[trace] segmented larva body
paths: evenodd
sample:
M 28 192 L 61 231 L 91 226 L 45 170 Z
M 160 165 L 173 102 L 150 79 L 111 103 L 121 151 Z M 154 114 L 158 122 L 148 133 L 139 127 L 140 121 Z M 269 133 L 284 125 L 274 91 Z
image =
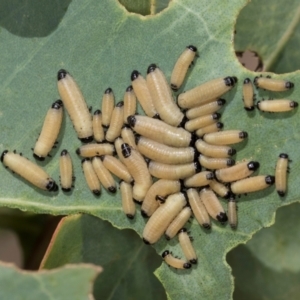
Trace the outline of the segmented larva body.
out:
M 132 86 L 128 86 L 130 87 L 127 87 L 126 92 L 125 91 L 123 102 L 124 100 L 124 112 L 123 116 L 124 120 L 123 119 L 124 124 L 127 124 L 127 118 L 131 115 L 132 115 L 136 114 L 136 110 L 137 102 L 135 94 Z
M 195 149 L 192 147 L 184 147 L 180 148 L 168 146 L 152 140 L 141 136 L 136 139 L 137 148 L 140 153 L 152 160 L 163 163 L 168 164 L 181 164 L 193 162 L 195 155 Z
M 98 178 L 94 169 L 90 158 L 84 158 L 82 161 L 82 166 L 84 175 L 88 186 L 94 195 L 99 196 L 101 195 L 101 186 Z
M 233 182 L 238 180 L 243 179 L 249 176 L 258 169 L 260 165 L 259 162 L 246 160 L 246 161 L 237 164 L 231 167 L 224 169 L 216 170 L 215 173 L 216 178 L 220 181 L 225 182 Z
M 215 179 L 214 178 L 214 174 L 212 172 L 208 171 L 201 171 L 203 172 L 199 172 L 190 177 L 186 178 L 183 183 L 185 187 L 189 188 L 192 187 L 202 187 L 210 184 L 211 180 Z
M 100 110 L 96 110 L 94 113 L 93 118 L 93 127 L 94 139 L 97 143 L 101 143 L 104 141 L 105 137 L 104 128 L 103 130 L 102 121 L 102 114 Z
M 191 264 L 181 259 L 177 258 L 175 258 L 172 254 L 172 253 L 167 250 L 163 252 L 162 256 L 165 262 L 170 266 L 176 269 L 187 269 L 191 268 Z
M 136 140 L 136 136 L 135 135 L 131 128 L 130 128 L 126 126 L 121 130 L 121 136 L 124 142 L 125 143 L 129 144 L 133 149 L 137 149 L 137 146 L 135 140 Z
M 199 129 L 195 132 L 196 136 L 202 138 L 205 134 L 212 133 L 220 131 L 223 127 L 223 123 L 219 122 L 217 122 L 212 124 Z
M 208 126 L 215 123 L 221 116 L 219 113 L 214 113 L 210 115 L 201 116 L 191 120 L 187 121 L 184 126 L 187 131 L 192 132 L 204 127 Z
M 136 96 L 146 115 L 152 118 L 153 117 L 158 117 L 158 114 L 156 110 L 146 81 L 143 77 L 138 71 L 134 70 L 131 75 L 131 80 L 133 89 Z
M 212 114 L 216 112 L 223 107 L 223 106 L 226 102 L 226 100 L 224 99 L 217 99 L 217 100 L 203 105 L 192 108 L 187 110 L 185 114 L 188 119 L 194 119 L 203 116 Z
M 194 248 L 191 242 L 191 238 L 188 234 L 186 228 L 182 228 L 179 232 L 178 235 L 178 239 L 181 247 L 186 258 L 189 262 L 193 264 L 197 264 L 197 256 Z
M 243 86 L 243 96 L 244 106 L 245 110 L 250 111 L 252 111 L 254 108 L 254 100 L 255 96 L 254 93 L 254 89 L 251 80 L 248 78 L 247 77 L 244 81 Z
M 51 107 L 48 111 L 46 115 L 42 129 L 37 141 L 33 150 L 33 156 L 42 162 L 49 153 L 53 147 L 56 141 L 59 134 L 62 122 L 63 114 L 63 104 L 61 100 L 58 100 L 53 103 Z
M 62 190 L 66 192 L 70 191 L 72 187 L 73 179 L 73 170 L 71 157 L 67 150 L 63 149 L 65 150 L 62 150 L 60 158 L 60 181 Z
M 108 128 L 111 122 L 112 113 L 115 106 L 115 101 L 113 91 L 111 88 L 107 88 L 104 93 L 102 99 L 102 124 L 104 128 Z
M 211 158 L 200 154 L 199 157 L 199 162 L 201 166 L 206 168 L 207 169 L 212 170 L 226 168 L 234 165 L 236 161 L 231 158 Z
M 197 48 L 192 45 L 190 45 L 186 47 L 186 48 L 183 52 L 179 57 L 174 66 L 172 73 L 170 83 L 171 81 L 171 88 L 175 91 L 177 91 L 181 86 L 186 76 L 188 69 L 192 63 L 195 57 L 197 52 Z
M 131 148 L 128 144 L 125 143 L 121 145 L 121 154 L 123 157 L 123 162 L 127 168 L 134 180 L 133 193 L 133 197 L 137 202 L 142 202 L 147 192 L 152 184 L 152 178 L 150 174 L 146 163 L 144 159 L 141 154 L 137 151 Z
M 91 142 L 93 139 L 93 133 L 92 118 L 85 100 L 82 93 L 77 84 L 71 75 L 65 70 L 62 69 L 58 71 L 57 79 L 58 79 L 57 85 L 60 96 L 73 124 L 74 128 L 77 133 L 78 138 L 85 143 Z
M 189 146 L 192 141 L 193 143 L 192 135 L 184 129 L 171 126 L 162 121 L 144 116 L 138 115 L 133 116 L 129 116 L 128 121 L 129 124 L 136 133 L 165 145 L 176 147 L 185 147 Z
M 286 112 L 291 111 L 296 108 L 298 107 L 298 103 L 294 101 L 283 99 L 279 100 L 268 100 L 258 101 L 257 103 L 257 107 L 260 111 L 269 112 Z
M 286 195 L 285 194 L 287 189 L 287 176 L 289 159 L 288 154 L 284 153 L 281 153 L 278 158 L 276 166 L 275 177 L 275 182 L 276 188 L 278 195 L 282 197 Z
M 269 77 L 271 76 L 266 77 L 262 77 L 262 74 L 260 77 L 258 76 L 254 78 L 254 83 L 257 88 L 260 88 L 271 91 L 280 92 L 288 90 L 293 88 L 294 86 L 293 82 L 277 79 L 273 79 Z
M 237 77 L 226 77 L 224 78 L 219 78 L 211 80 L 200 85 L 186 92 L 179 95 L 178 100 L 178 105 L 184 109 L 191 108 L 208 103 L 213 101 L 217 98 L 224 94 L 234 87 L 237 81 Z
M 183 208 L 173 221 L 171 222 L 166 231 L 165 234 L 166 239 L 169 240 L 176 236 L 176 235 L 179 231 L 187 222 L 191 216 L 192 214 L 191 208 L 187 206 Z
M 131 184 L 124 181 L 121 181 L 119 185 L 120 185 L 121 196 L 122 200 L 122 207 L 123 211 L 125 214 L 129 219 L 133 219 L 135 215 L 136 210 L 134 201 L 133 200 L 133 195 L 132 186 Z
M 236 154 L 236 150 L 232 148 L 227 146 L 217 145 L 212 145 L 207 143 L 201 139 L 198 139 L 195 144 L 196 149 L 202 154 L 209 157 L 218 158 L 227 158 L 231 156 Z
M 203 203 L 200 198 L 199 194 L 196 189 L 192 188 L 191 188 L 187 190 L 188 200 L 194 215 L 196 219 L 201 226 L 206 229 L 210 229 L 211 227 L 211 223 L 209 215 Z
M 152 64 L 148 67 L 146 80 L 153 102 L 154 106 L 159 115 L 160 119 L 172 126 L 176 127 L 184 120 L 184 115 L 173 99 L 172 93 L 169 85 L 163 73 L 155 64 Z
M 150 217 L 159 206 L 159 200 L 164 200 L 165 202 L 165 197 L 171 194 L 172 194 L 176 193 L 180 191 L 181 185 L 179 181 L 177 180 L 171 180 L 161 179 L 157 181 L 149 188 L 149 189 L 145 197 L 141 207 L 141 213 L 143 217 Z
M 228 220 L 228 218 L 220 202 L 214 192 L 209 188 L 204 188 L 200 191 L 199 195 L 209 215 L 214 219 L 218 221 L 223 224 L 224 223 Z
M 122 180 L 128 183 L 132 183 L 133 181 L 133 179 L 127 168 L 120 160 L 113 156 L 109 155 L 104 155 L 100 157 L 103 163 L 104 167 L 108 169 L 109 171 Z
M 101 158 L 96 156 L 97 157 L 93 157 L 92 161 L 92 165 L 95 172 L 102 186 L 107 190 L 112 193 L 116 193 L 116 185 L 115 181 L 113 177 L 109 171 L 103 164 L 101 160 Z
M 178 214 L 186 204 L 186 199 L 184 193 L 177 193 L 171 195 L 166 199 L 165 203 L 160 206 L 152 215 L 149 219 L 144 228 L 143 235 L 143 239 L 146 244 L 153 244 L 158 241 L 172 221 Z
M 7 150 L 3 150 L 1 157 L 1 161 L 5 167 L 9 168 L 13 172 L 17 174 L 29 182 L 33 185 L 43 190 L 54 192 L 58 190 L 58 187 L 56 183 L 41 167 L 34 163 L 30 161 L 26 158 L 14 152 L 10 152 Z
M 235 197 L 233 195 L 229 198 L 228 203 L 228 222 L 232 229 L 236 229 L 237 227 L 237 219 L 238 221 L 237 214 L 237 207 Z
M 239 180 L 231 184 L 230 188 L 233 194 L 243 194 L 262 190 L 274 184 L 275 180 L 275 177 L 270 175 L 260 175 L 258 176 L 254 176 L 252 177 Z
M 124 124 L 123 121 L 124 107 L 124 103 L 125 102 L 121 101 L 120 102 L 116 104 L 115 108 L 114 108 L 112 113 L 111 122 L 105 136 L 105 139 L 109 142 L 114 142 L 115 139 L 120 136 L 121 132 L 121 130 Z
M 171 165 L 157 162 L 153 161 L 150 161 L 148 167 L 149 167 L 149 171 L 151 175 L 157 178 L 173 180 L 184 179 L 190 177 L 200 171 L 201 169 L 198 163 L 193 163 L 195 162 L 185 164 L 175 165 Z
M 246 139 L 248 137 L 248 133 L 244 131 L 236 130 L 228 130 L 226 131 L 216 132 L 212 133 L 208 133 L 204 135 L 203 140 L 209 144 L 216 145 L 229 145 L 239 143 Z

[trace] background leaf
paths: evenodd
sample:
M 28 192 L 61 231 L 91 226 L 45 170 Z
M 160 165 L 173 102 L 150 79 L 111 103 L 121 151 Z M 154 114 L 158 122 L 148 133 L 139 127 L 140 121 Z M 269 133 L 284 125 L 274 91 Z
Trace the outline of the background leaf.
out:
M 136 68 L 144 74 L 148 64 L 156 62 L 169 78 L 176 59 L 187 45 L 193 44 L 198 47 L 200 57 L 191 71 L 182 90 L 186 90 L 210 79 L 233 74 L 239 78 L 239 85 L 224 97 L 228 101 L 222 117 L 226 129 L 243 129 L 249 132 L 249 140 L 238 147 L 237 161 L 247 157 L 261 162 L 260 174 L 273 173 L 278 154 L 283 151 L 289 153 L 294 162 L 294 170 L 299 169 L 300 154 L 298 150 L 299 137 L 297 111 L 278 115 L 263 114 L 256 111 L 247 115 L 243 108 L 241 97 L 242 82 L 245 77 L 255 78 L 256 74 L 243 68 L 235 57 L 233 46 L 233 35 L 235 20 L 241 8 L 246 4 L 247 0 L 238 0 L 217 4 L 205 1 L 172 1 L 167 9 L 153 17 L 142 17 L 128 13 L 115 1 L 90 1 L 84 3 L 78 0 L 73 0 L 64 18 L 55 32 L 42 39 L 24 39 L 12 35 L 5 30 L 1 30 L 0 61 L 2 68 L 0 75 L 0 96 L 3 100 L 0 121 L 3 136 L 1 149 L 16 149 L 31 157 L 31 149 L 39 132 L 47 109 L 58 96 L 56 85 L 56 73 L 61 67 L 69 70 L 81 87 L 89 105 L 99 109 L 103 91 L 109 86 L 113 88 L 117 100 L 122 99 L 124 91 L 130 83 L 130 72 Z M 194 244 L 199 257 L 199 265 L 194 269 L 181 272 L 173 270 L 163 264 L 156 273 L 163 283 L 170 299 L 230 298 L 232 293 L 232 281 L 229 267 L 225 261 L 225 254 L 238 244 L 247 241 L 259 228 L 272 224 L 275 210 L 284 203 L 290 203 L 300 198 L 296 174 L 292 172 L 289 177 L 289 191 L 284 200 L 279 199 L 273 188 L 239 199 L 239 226 L 237 232 L 214 223 L 211 234 L 203 231 L 195 221 L 188 226 L 195 240 Z M 41 164 L 54 178 L 58 178 L 58 158 L 61 150 L 66 147 L 73 155 L 76 179 L 75 188 L 70 196 L 62 193 L 54 194 L 39 191 L 2 168 L 0 172 L 0 205 L 41 213 L 62 214 L 87 213 L 108 220 L 118 228 L 132 228 L 141 234 L 146 221 L 138 214 L 134 221 L 128 221 L 122 213 L 119 192 L 116 196 L 106 193 L 99 199 L 93 196 L 87 188 L 83 177 L 79 160 L 74 153 L 79 144 L 69 119 L 65 116 L 58 149 L 52 152 L 53 158 Z M 296 84 L 292 91 L 276 94 L 259 91 L 257 97 L 289 97 L 292 101 L 300 97 L 299 72 L 275 78 L 287 78 Z M 162 239 L 154 247 L 159 254 L 167 248 L 182 257 L 181 251 L 176 240 L 169 243 Z
M 100 267 L 87 264 L 83 264 L 75 266 L 72 264 L 56 270 L 36 272 L 27 272 L 18 270 L 10 264 L 0 264 L 0 299 L 7 299 L 16 300 L 21 298 L 25 300 L 28 299 L 32 300 L 49 299 L 66 300 L 64 299 L 84 300 L 91 299 L 92 288 L 92 284 L 96 276 L 101 272 L 102 268 Z
M 58 226 L 40 268 L 47 269 L 57 268 L 66 264 L 73 264 L 82 262 L 95 264 L 103 266 L 104 272 L 96 279 L 94 290 L 95 299 L 166 299 L 165 292 L 158 280 L 153 274 L 153 271 L 160 265 L 162 261 L 152 248 L 142 244 L 140 239 L 134 231 L 130 230 L 117 230 L 107 222 L 88 215 L 76 215 L 63 218 Z

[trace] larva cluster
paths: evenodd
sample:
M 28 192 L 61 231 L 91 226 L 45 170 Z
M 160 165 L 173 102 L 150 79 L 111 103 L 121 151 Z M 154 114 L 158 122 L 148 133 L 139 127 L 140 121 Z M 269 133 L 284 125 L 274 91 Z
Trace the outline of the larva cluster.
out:
M 74 79 L 66 70 L 60 70 L 57 75 L 57 86 L 61 99 L 53 103 L 46 116 L 42 130 L 33 150 L 33 156 L 39 160 L 44 160 L 54 146 L 60 130 L 63 116 L 63 106 L 67 110 L 79 140 L 83 143 L 76 151 L 77 155 L 82 157 L 82 169 L 89 188 L 95 196 L 100 196 L 102 186 L 111 193 L 117 192 L 116 176 L 120 179 L 120 189 L 124 214 L 130 219 L 134 218 L 136 211 L 135 202 L 141 204 L 141 215 L 148 219 L 143 232 L 143 241 L 148 244 L 156 243 L 163 234 L 169 240 L 177 236 L 185 259 L 175 258 L 168 249 L 162 255 L 166 263 L 178 269 L 186 269 L 197 263 L 197 255 L 187 231 L 184 227 L 189 218 L 194 215 L 199 224 L 206 230 L 211 229 L 211 217 L 224 225 L 227 221 L 234 230 L 237 226 L 236 195 L 257 191 L 267 188 L 275 182 L 275 177 L 271 175 L 259 175 L 250 177 L 260 166 L 258 161 L 245 160 L 236 164 L 232 157 L 237 151 L 230 146 L 242 142 L 248 138 L 248 132 L 241 130 L 233 130 L 220 131 L 224 125 L 219 121 L 221 114 L 217 112 L 226 102 L 221 96 L 236 86 L 238 79 L 234 76 L 226 76 L 208 81 L 188 91 L 179 94 L 176 103 L 171 89 L 178 91 L 184 81 L 189 67 L 197 54 L 197 47 L 190 45 L 184 51 L 175 64 L 169 84 L 164 74 L 157 65 L 152 64 L 148 67 L 146 79 L 135 69 L 131 74 L 131 85 L 126 89 L 123 100 L 115 104 L 113 89 L 107 88 L 104 93 L 101 110 L 97 108 L 92 116 L 81 91 Z M 38 165 L 13 152 L 5 150 L 0 158 L 3 164 L 38 188 L 56 192 L 58 187 L 54 180 Z M 74 180 L 71 157 L 67 150 L 62 150 L 60 158 L 61 187 L 64 192 L 70 192 Z M 276 188 L 279 195 L 284 197 L 287 186 L 288 154 L 281 153 L 276 168 Z M 273 100 L 256 103 L 258 108 L 265 111 L 287 111 L 298 106 L 296 102 L 287 100 Z M 282 91 L 294 87 L 293 83 L 260 77 L 256 77 L 254 83 L 258 87 L 275 91 Z M 243 86 L 244 108 L 248 110 L 254 109 L 254 92 L 251 80 L 246 78 Z M 136 114 L 137 101 L 145 112 L 145 116 Z M 227 213 L 218 197 L 227 199 L 228 206 Z

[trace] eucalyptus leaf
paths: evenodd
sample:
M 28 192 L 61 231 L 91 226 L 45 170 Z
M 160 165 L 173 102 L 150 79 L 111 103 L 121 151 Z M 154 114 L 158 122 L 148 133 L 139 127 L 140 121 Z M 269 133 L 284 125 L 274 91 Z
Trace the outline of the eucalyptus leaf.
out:
M 21 151 L 26 156 L 33 160 L 31 150 L 38 135 L 47 109 L 58 96 L 56 85 L 56 72 L 63 67 L 74 76 L 85 95 L 88 105 L 96 109 L 100 108 L 102 94 L 107 87 L 113 88 L 117 100 L 122 99 L 126 88 L 130 83 L 130 74 L 135 68 L 144 74 L 149 64 L 156 62 L 169 78 L 177 58 L 186 46 L 191 44 L 197 46 L 200 56 L 191 70 L 182 90 L 187 90 L 213 78 L 235 75 L 240 80 L 237 86 L 225 96 L 227 103 L 222 118 L 226 129 L 240 129 L 249 132 L 249 140 L 237 146 L 237 162 L 247 157 L 261 162 L 260 174 L 273 174 L 278 154 L 286 151 L 294 161 L 293 170 L 299 169 L 300 153 L 298 149 L 300 138 L 299 129 L 300 121 L 297 110 L 281 114 L 267 114 L 256 111 L 248 113 L 243 109 L 242 96 L 242 83 L 245 77 L 253 78 L 258 75 L 242 67 L 235 56 L 233 45 L 235 21 L 240 11 L 247 1 L 239 0 L 218 3 L 201 0 L 182 0 L 172 1 L 167 9 L 154 16 L 144 17 L 127 12 L 117 1 L 100 1 L 92 0 L 88 2 L 73 0 L 57 29 L 43 38 L 26 39 L 15 36 L 4 29 L 0 32 L 1 38 L 0 50 L 1 54 L 0 95 L 2 103 L 0 121 L 2 138 L 0 150 L 8 149 Z M 227 226 L 222 226 L 214 222 L 210 234 L 201 229 L 195 220 L 189 225 L 199 259 L 198 265 L 190 270 L 172 270 L 165 263 L 155 272 L 163 284 L 169 297 L 173 299 L 217 299 L 229 299 L 233 291 L 233 280 L 230 274 L 230 269 L 225 260 L 226 253 L 240 243 L 246 243 L 258 229 L 273 223 L 276 209 L 282 205 L 296 201 L 299 197 L 297 171 L 292 171 L 289 177 L 289 187 L 287 195 L 283 200 L 279 198 L 273 187 L 261 192 L 241 197 L 239 203 L 239 223 L 237 231 L 233 231 Z M 76 180 L 74 189 L 70 194 L 41 192 L 4 168 L 0 168 L 0 205 L 38 213 L 65 214 L 86 213 L 109 221 L 118 228 L 133 228 L 140 236 L 146 221 L 138 214 L 133 221 L 127 220 L 122 211 L 119 191 L 115 196 L 104 191 L 100 199 L 96 197 L 88 190 L 75 149 L 80 145 L 66 113 L 58 147 L 52 151 L 52 158 L 40 163 L 51 176 L 58 181 L 59 175 L 58 158 L 62 149 L 67 148 L 72 155 Z M 298 101 L 300 94 L 300 79 L 299 72 L 273 77 L 287 79 L 295 83 L 295 89 L 284 93 L 269 93 L 261 90 L 257 91 L 257 99 L 272 97 L 278 98 L 285 97 Z M 154 247 L 159 255 L 166 249 L 173 251 L 175 255 L 183 256 L 176 239 L 168 243 L 162 238 Z

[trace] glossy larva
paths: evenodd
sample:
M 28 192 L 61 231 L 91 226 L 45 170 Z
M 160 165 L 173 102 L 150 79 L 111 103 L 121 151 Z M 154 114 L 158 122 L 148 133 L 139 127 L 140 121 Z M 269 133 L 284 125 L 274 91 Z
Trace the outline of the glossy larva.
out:
M 106 143 L 100 144 L 94 143 L 89 144 L 83 145 L 76 150 L 76 153 L 81 156 L 84 157 L 91 157 L 104 155 L 108 154 L 109 155 L 113 155 L 115 151 L 114 147 L 112 144 Z
M 294 101 L 283 99 L 279 100 L 268 100 L 258 101 L 257 103 L 257 107 L 260 111 L 269 112 L 287 112 L 292 110 L 298 107 L 298 103 Z
M 188 45 L 185 49 L 176 62 L 172 72 L 170 83 L 171 87 L 174 91 L 177 91 L 181 86 L 186 76 L 188 69 L 192 63 L 195 57 L 197 52 L 197 48 L 192 45 Z
M 167 250 L 165 250 L 162 255 L 163 258 L 166 263 L 170 266 L 176 269 L 189 269 L 191 268 L 191 264 L 184 260 L 177 258 L 172 255 L 172 252 L 170 252 Z
M 122 207 L 123 211 L 125 214 L 129 219 L 133 219 L 135 215 L 136 210 L 134 201 L 133 200 L 133 195 L 132 186 L 131 184 L 124 181 L 121 181 L 119 184 L 121 193 L 122 203 Z
M 178 96 L 178 104 L 181 108 L 185 109 L 187 108 L 191 108 L 208 103 L 213 101 L 217 98 L 224 94 L 234 87 L 237 81 L 237 78 L 233 76 L 234 77 L 219 78 L 211 80 L 200 85 L 190 90 L 183 93 Z
M 209 188 L 203 188 L 200 192 L 199 194 L 200 198 L 204 205 L 209 215 L 214 219 L 218 221 L 223 224 L 224 223 L 228 220 L 227 214 L 226 213 L 219 200 L 213 191 Z
M 228 219 L 229 225 L 230 225 L 232 229 L 236 229 L 237 225 L 237 209 L 236 200 L 233 194 L 229 199 L 228 202 Z
M 191 242 L 192 239 L 191 238 L 188 234 L 186 228 L 182 228 L 179 232 L 178 235 L 178 239 L 181 247 L 186 258 L 189 262 L 193 264 L 197 264 L 197 256 L 194 248 Z
M 286 192 L 287 186 L 287 176 L 289 159 L 288 154 L 282 153 L 281 153 L 277 161 L 275 175 L 275 184 L 277 192 L 279 196 L 284 197 Z
M 162 71 L 154 64 L 152 64 L 148 67 L 146 80 L 153 102 L 155 108 L 158 113 L 161 120 L 170 125 L 176 127 L 181 124 L 184 118 L 184 115 L 179 108 L 173 98 L 171 90 L 169 85 Z
M 196 149 L 203 155 L 215 158 L 227 158 L 231 156 L 236 154 L 236 150 L 230 147 L 219 145 L 221 146 L 216 145 L 212 145 L 207 143 L 201 139 L 198 139 L 195 144 Z
M 157 181 L 149 188 L 149 189 L 145 197 L 141 207 L 141 213 L 143 217 L 150 217 L 159 206 L 158 198 L 166 200 L 165 199 L 166 196 L 179 192 L 181 188 L 181 183 L 177 180 L 171 180 L 161 179 Z
M 121 130 L 124 124 L 123 120 L 124 108 L 124 103 L 123 101 L 119 101 L 121 102 L 117 103 L 112 113 L 111 122 L 105 136 L 105 139 L 109 142 L 114 142 L 115 139 L 120 136 L 121 132 Z
M 70 191 L 72 187 L 73 181 L 73 170 L 71 157 L 67 150 L 63 149 L 65 150 L 62 150 L 60 158 L 60 182 L 62 190 L 66 192 Z
M 260 176 L 256 176 L 243 179 L 235 182 L 231 184 L 230 188 L 233 194 L 243 194 L 262 190 L 274 184 L 275 180 L 275 177 L 270 175 L 258 175 Z
M 90 189 L 96 196 L 100 196 L 101 194 L 101 186 L 98 178 L 94 169 L 90 158 L 85 158 L 83 159 L 82 160 L 82 166 L 84 174 L 87 184 Z
M 176 236 L 176 235 L 179 231 L 187 222 L 191 216 L 192 215 L 192 211 L 190 207 L 187 206 L 183 208 L 173 221 L 171 222 L 166 231 L 165 234 L 166 239 L 169 240 Z
M 182 192 L 170 195 L 166 200 L 165 203 L 159 206 L 149 219 L 144 228 L 143 235 L 143 241 L 147 244 L 153 244 L 158 241 L 172 221 L 179 213 L 186 204 L 186 197 Z
M 136 138 L 134 133 L 131 128 L 130 128 L 126 126 L 122 128 L 121 132 L 121 136 L 124 142 L 125 143 L 129 144 L 133 149 L 135 149 L 137 148 L 135 140 Z
M 61 100 L 58 100 L 53 103 L 51 107 L 48 111 L 45 118 L 42 129 L 37 141 L 33 150 L 33 156 L 37 159 L 43 161 L 49 153 L 53 147 L 57 139 L 61 127 L 63 115 L 63 104 Z
M 254 78 L 254 83 L 257 88 L 261 88 L 267 90 L 278 92 L 285 91 L 293 88 L 295 86 L 294 85 L 292 82 L 278 79 L 273 79 L 269 77 L 266 77 L 258 76 Z
M 152 179 L 145 161 L 141 154 L 136 150 L 131 148 L 128 144 L 125 143 L 121 145 L 121 154 L 123 158 L 123 162 L 127 168 L 134 180 L 133 193 L 133 197 L 137 202 L 142 202 L 147 192 L 152 184 Z
M 248 133 L 244 131 L 236 130 L 228 130 L 226 131 L 225 131 L 210 133 L 205 134 L 203 138 L 204 141 L 210 144 L 217 145 L 229 145 L 238 143 L 243 141 L 248 137 Z
M 140 136 L 136 137 L 136 143 L 138 151 L 146 157 L 152 160 L 163 163 L 168 164 L 181 164 L 193 162 L 195 157 L 195 149 L 192 147 L 184 147 L 180 148 L 168 146 L 147 138 Z
M 203 137 L 205 134 L 210 133 L 216 132 L 220 131 L 223 127 L 223 123 L 219 122 L 217 122 L 202 128 L 198 129 L 195 133 L 197 137 Z
M 230 195 L 230 192 L 228 187 L 221 183 L 216 180 L 211 180 L 209 184 L 210 187 L 215 193 L 223 198 L 228 199 Z
M 125 92 L 123 102 L 124 100 L 124 115 L 123 113 L 124 120 L 124 124 L 127 124 L 127 120 L 128 116 L 136 114 L 136 109 L 137 103 L 136 96 L 133 90 L 133 88 L 132 86 L 128 86 Z
M 61 98 L 73 124 L 74 128 L 77 133 L 78 137 L 83 143 L 87 143 L 93 141 L 93 135 L 92 118 L 85 100 L 80 89 L 75 81 L 69 73 L 65 70 L 62 69 L 58 71 L 57 79 L 58 79 L 57 85 L 59 93 Z
M 192 188 L 191 188 L 187 190 L 188 200 L 194 215 L 196 219 L 201 226 L 206 229 L 210 229 L 211 227 L 211 223 L 210 218 L 206 209 L 203 203 L 200 198 L 199 194 L 196 189 Z
M 102 124 L 102 114 L 100 110 L 96 110 L 94 113 L 93 118 L 93 126 L 94 140 L 99 143 L 103 142 L 105 138 L 104 130 Z
M 211 172 L 207 171 L 204 171 L 197 173 L 192 176 L 185 179 L 183 185 L 188 188 L 193 187 L 202 187 L 210 184 L 211 180 L 215 179 L 214 178 L 214 174 Z
M 156 110 L 146 81 L 143 77 L 138 71 L 134 70 L 131 75 L 131 80 L 133 89 L 136 96 L 146 115 L 152 118 L 153 117 L 158 117 L 158 114 Z
M 243 96 L 244 106 L 245 110 L 250 111 L 254 109 L 254 98 L 255 98 L 253 86 L 251 80 L 248 78 L 246 78 L 243 83 Z
M 111 88 L 107 88 L 104 93 L 102 99 L 102 123 L 103 127 L 108 128 L 111 122 L 112 113 L 115 106 L 115 101 L 113 91 Z
M 189 177 L 199 172 L 201 169 L 198 163 L 193 163 L 195 162 L 185 164 L 171 165 L 153 161 L 150 161 L 148 166 L 150 174 L 155 177 L 158 178 L 173 180 L 184 179 Z
M 133 181 L 133 179 L 127 168 L 120 160 L 113 156 L 109 155 L 104 155 L 100 157 L 103 163 L 104 167 L 105 167 L 112 173 L 119 178 L 128 183 L 132 183 Z
M 169 146 L 180 147 L 186 147 L 190 145 L 193 141 L 193 137 L 189 132 L 182 128 L 177 128 L 167 124 L 165 122 L 155 119 L 144 116 L 136 115 L 134 116 L 129 116 L 128 121 L 129 125 L 133 128 L 134 131 L 143 136 Z
M 122 150 L 121 147 L 123 143 L 124 145 L 124 141 L 123 139 L 119 137 L 119 138 L 116 139 L 114 143 L 115 150 L 119 159 L 123 164 L 124 162 L 124 158 L 122 154 Z
M 7 150 L 3 150 L 1 157 L 1 161 L 5 167 L 9 168 L 13 172 L 17 174 L 29 182 L 33 185 L 43 190 L 52 191 L 57 191 L 58 187 L 55 181 L 39 166 L 21 155 L 15 152 L 10 152 Z
M 108 169 L 104 166 L 101 160 L 101 158 L 96 156 L 92 160 L 92 165 L 95 172 L 102 186 L 110 192 L 112 193 L 116 193 L 116 184 L 114 179 L 112 175 Z
M 216 170 L 215 172 L 216 179 L 222 182 L 231 182 L 246 178 L 247 177 L 251 175 L 252 173 L 258 169 L 260 165 L 259 162 L 246 160 L 246 161 L 239 163 L 234 166 L 224 169 Z
M 210 103 L 208 103 L 204 105 L 195 107 L 188 110 L 187 110 L 185 114 L 188 119 L 194 119 L 203 116 L 212 114 L 221 109 L 226 102 L 226 100 L 222 99 L 217 99 L 217 100 Z
M 190 120 L 185 123 L 184 127 L 187 131 L 192 132 L 204 127 L 208 126 L 215 123 L 221 116 L 219 113 L 214 113 L 210 115 L 201 116 L 194 119 Z
M 207 169 L 211 170 L 220 169 L 226 168 L 234 165 L 236 161 L 231 158 L 213 158 L 205 156 L 201 154 L 199 156 L 199 162 L 201 166 L 206 168 Z

